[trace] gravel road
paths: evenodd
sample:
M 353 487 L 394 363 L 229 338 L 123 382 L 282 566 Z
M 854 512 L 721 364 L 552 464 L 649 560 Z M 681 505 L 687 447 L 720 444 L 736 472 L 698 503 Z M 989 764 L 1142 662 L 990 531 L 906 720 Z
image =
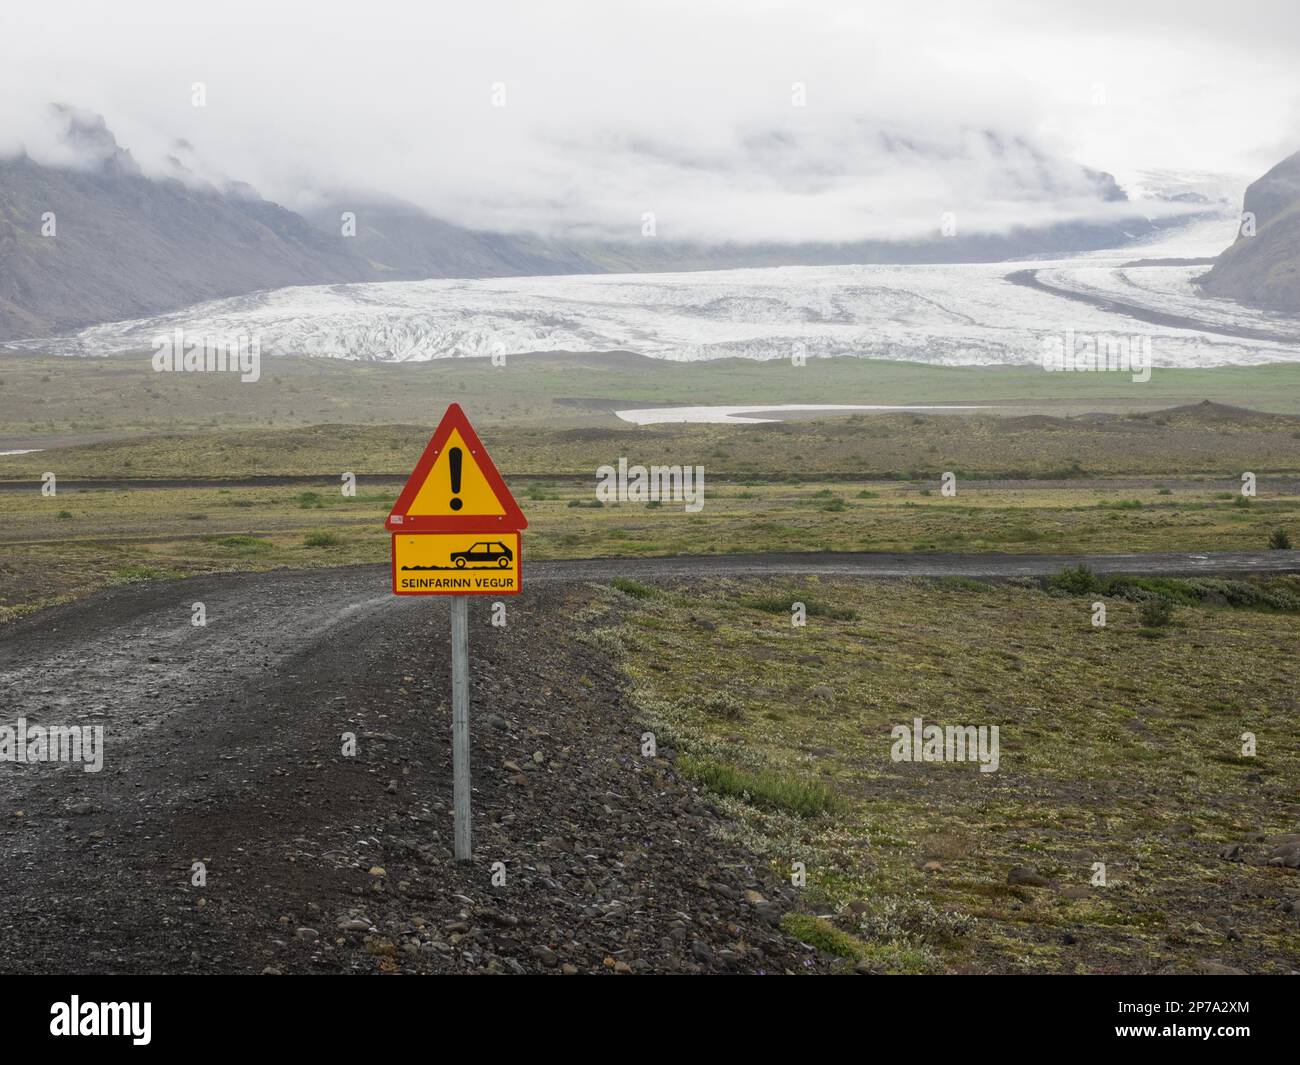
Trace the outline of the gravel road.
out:
M 1300 553 L 1113 556 L 797 555 L 543 562 L 525 565 L 526 592 L 508 602 L 506 627 L 490 625 L 490 599 L 471 602 L 475 860 L 451 861 L 448 617 L 445 601 L 393 597 L 382 566 L 212 576 L 118 586 L 0 628 L 0 724 L 104 726 L 104 770 L 91 774 L 70 763 L 0 764 L 0 972 L 782 972 L 827 970 L 837 963 L 784 936 L 775 925 L 796 895 L 714 834 L 720 815 L 676 776 L 669 751 L 642 758 L 639 723 L 624 702 L 618 674 L 599 650 L 574 637 L 590 581 L 818 573 L 844 577 L 1033 576 L 1085 561 L 1099 572 L 1227 574 L 1300 570 Z M 190 624 L 195 602 L 206 605 L 207 626 Z M 355 756 L 342 752 L 344 733 L 356 734 Z M 204 864 L 207 884 L 194 884 L 196 861 Z

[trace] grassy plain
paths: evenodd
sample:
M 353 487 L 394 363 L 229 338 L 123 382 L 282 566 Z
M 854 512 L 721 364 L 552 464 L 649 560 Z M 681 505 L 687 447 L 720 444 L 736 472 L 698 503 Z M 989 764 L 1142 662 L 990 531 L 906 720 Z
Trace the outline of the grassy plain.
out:
M 1172 477 L 1159 480 L 959 483 L 956 498 L 943 498 L 938 483 L 886 481 L 724 484 L 708 488 L 703 511 L 690 515 L 680 503 L 597 505 L 591 480 L 538 479 L 515 484 L 516 493 L 530 520 L 524 551 L 529 558 L 618 557 L 765 551 L 969 551 L 1106 553 L 1120 551 L 1265 549 L 1272 531 L 1284 527 L 1300 543 L 1300 480 L 1278 486 L 1263 477 L 1258 497 L 1243 507 L 1230 478 Z M 384 562 L 390 545 L 382 524 L 400 486 L 360 483 L 356 497 L 342 496 L 338 482 L 317 483 L 258 487 L 120 488 L 66 489 L 48 498 L 37 487 L 0 493 L 0 618 L 116 582 L 219 571 Z M 308 545 L 311 535 L 333 533 L 330 544 Z
M 616 352 L 591 354 L 548 353 L 513 356 L 499 369 L 480 359 L 446 359 L 419 363 L 385 364 L 291 357 L 263 360 L 261 380 L 244 385 L 236 375 L 153 372 L 148 353 L 92 358 L 0 354 L 0 449 L 44 446 L 43 441 L 147 434 L 329 424 L 430 426 L 449 401 L 462 403 L 477 426 L 619 426 L 614 409 L 683 405 L 756 403 L 991 404 L 1015 413 L 1135 412 L 1209 401 L 1280 413 L 1300 414 L 1300 363 L 1203 370 L 1156 370 L 1148 383 L 1134 383 L 1124 374 L 1049 374 L 1036 367 L 952 367 L 848 358 L 809 361 L 806 365 L 740 360 L 681 363 Z
M 1229 584 L 1198 605 L 1178 607 L 1168 627 L 1145 628 L 1139 602 L 1106 593 L 1107 626 L 1091 624 L 1094 594 L 1072 595 L 1028 582 L 993 585 L 961 580 L 882 582 L 729 580 L 694 586 L 631 587 L 610 593 L 593 623 L 599 643 L 621 654 L 643 722 L 734 818 L 731 830 L 785 876 L 804 863 L 807 912 L 787 920 L 790 931 L 878 972 L 1197 972 L 1221 966 L 1281 974 L 1295 967 L 1297 872 L 1267 863 L 1272 837 L 1297 831 L 1294 654 L 1300 635 L 1300 577 L 1263 583 L 1288 611 L 1232 608 Z M 893 761 L 891 729 L 919 717 L 929 724 L 999 726 L 998 771 L 982 774 L 976 764 Z M 791 625 L 791 602 L 808 606 L 807 627 Z M 1255 756 L 1242 756 L 1242 735 L 1259 740 Z
M 823 550 L 1078 552 L 1263 549 L 1279 527 L 1300 543 L 1300 416 L 1264 414 L 1205 403 L 1166 411 L 1068 417 L 880 413 L 759 425 L 489 427 L 482 435 L 531 520 L 525 551 L 533 558 Z M 381 522 L 427 439 L 428 426 L 333 424 L 307 427 L 161 433 L 0 457 L 0 532 L 0 611 L 25 610 L 117 580 L 221 570 L 384 561 L 388 546 Z M 595 468 L 619 460 L 704 466 L 705 508 L 689 514 L 681 503 L 597 505 Z M 1245 471 L 1256 475 L 1257 495 L 1247 502 L 1239 492 Z M 357 473 L 357 496 L 341 495 L 342 473 Z M 944 496 L 940 476 L 955 472 L 957 495 Z M 308 547 L 309 535 L 328 530 L 336 542 Z M 56 474 L 56 495 L 41 494 L 44 472 Z

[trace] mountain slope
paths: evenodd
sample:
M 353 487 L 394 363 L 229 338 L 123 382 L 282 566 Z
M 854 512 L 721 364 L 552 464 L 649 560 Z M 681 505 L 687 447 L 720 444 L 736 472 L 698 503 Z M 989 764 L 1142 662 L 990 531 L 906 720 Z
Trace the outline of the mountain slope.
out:
M 656 238 L 621 240 L 565 239 L 472 230 L 440 220 L 411 204 L 375 197 L 342 197 L 304 217 L 262 198 L 248 185 L 227 182 L 222 188 L 200 180 L 180 159 L 189 147 L 179 143 L 170 178 L 147 178 L 98 116 L 58 105 L 52 109 L 64 145 L 81 164 L 76 168 L 47 167 L 26 156 L 0 161 L 0 340 L 59 335 L 89 324 L 147 317 L 209 300 L 301 284 L 620 272 L 656 272 L 778 266 L 981 262 L 1119 246 L 1158 227 L 1136 205 L 1122 217 L 1015 228 L 1005 233 L 827 243 L 708 243 Z M 996 183 L 1011 203 L 1116 203 L 1127 199 L 1111 176 L 1049 158 L 1018 141 L 1003 141 L 987 133 L 975 138 L 982 154 L 995 160 Z M 886 140 L 866 152 L 878 169 L 902 152 L 936 166 L 950 165 L 971 147 Z M 52 237 L 41 234 L 44 213 L 53 212 L 58 229 Z M 355 214 L 356 234 L 343 236 L 341 214 Z
M 977 234 L 907 240 L 863 240 L 840 243 L 816 242 L 708 243 L 654 238 L 626 241 L 562 241 L 525 234 L 502 234 L 469 230 L 432 217 L 410 204 L 376 203 L 347 205 L 341 202 L 306 214 L 322 231 L 340 232 L 342 213 L 350 210 L 356 217 L 356 236 L 332 238 L 340 250 L 358 255 L 378 280 L 406 280 L 598 273 L 668 272 L 762 267 L 990 262 L 1079 252 L 1116 246 L 1149 236 L 1159 228 L 1159 224 L 1136 216 L 1110 222 L 1069 222 L 1047 227 L 1025 227 L 1002 234 Z
M 1200 281 L 1207 295 L 1232 299 L 1279 311 L 1300 313 L 1300 151 L 1281 162 L 1247 188 L 1243 209 L 1255 215 L 1255 236 L 1240 235 L 1234 244 L 1224 251 L 1211 269 Z
M 66 141 L 81 149 L 90 164 L 79 170 L 41 166 L 26 156 L 0 161 L 0 337 L 47 335 L 93 322 L 148 315 L 218 296 L 301 283 L 364 279 L 367 270 L 299 216 L 242 189 L 225 194 L 209 186 L 146 178 L 97 117 L 62 108 L 67 124 Z M 41 235 L 44 213 L 54 214 L 55 235 Z
M 402 201 L 357 197 L 306 212 L 305 218 L 327 236 L 337 250 L 360 260 L 377 280 L 415 280 L 433 278 L 462 278 L 583 273 L 601 269 L 579 252 L 533 237 L 475 231 L 435 218 L 417 206 Z M 344 212 L 354 215 L 355 234 L 342 236 Z

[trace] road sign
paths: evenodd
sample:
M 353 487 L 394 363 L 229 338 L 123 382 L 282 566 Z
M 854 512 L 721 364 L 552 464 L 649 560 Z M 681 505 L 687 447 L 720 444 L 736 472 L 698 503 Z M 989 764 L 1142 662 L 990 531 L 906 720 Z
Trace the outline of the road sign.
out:
M 528 523 L 459 405 L 450 404 L 384 523 L 392 535 L 392 587 L 395 595 L 451 595 L 452 737 L 454 829 L 454 852 L 457 860 L 471 859 L 468 619 L 467 596 L 516 594 L 521 588 L 521 533 Z
M 453 403 L 448 408 L 402 490 L 386 522 L 389 532 L 475 532 L 521 530 L 527 527 L 527 521 L 459 405 Z
M 399 595 L 434 595 L 515 594 L 520 591 L 521 577 L 520 533 L 495 531 L 488 533 L 427 533 L 393 534 L 392 539 L 393 592 Z

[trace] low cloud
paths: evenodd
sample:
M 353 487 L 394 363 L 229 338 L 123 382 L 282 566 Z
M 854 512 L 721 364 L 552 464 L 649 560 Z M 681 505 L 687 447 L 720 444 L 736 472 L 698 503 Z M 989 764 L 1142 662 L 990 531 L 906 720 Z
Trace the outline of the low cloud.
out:
M 98 3 L 55 1 L 5 6 L 0 18 L 0 155 L 24 151 L 53 165 L 92 165 L 96 147 L 67 141 L 47 104 L 60 100 L 99 114 L 144 173 L 225 188 L 238 180 L 295 209 L 380 194 L 399 197 L 460 225 L 578 237 L 634 238 L 649 212 L 667 239 L 844 241 L 934 233 L 945 211 L 968 233 L 1115 214 L 1117 207 L 1081 165 L 1119 172 L 1153 166 L 1247 171 L 1296 133 L 1297 93 L 1290 70 L 1299 20 L 1283 3 L 1265 34 L 1269 6 L 1224 33 L 1212 6 L 1181 3 L 1161 17 L 1106 2 L 1084 15 L 1013 3 L 988 10 L 972 4 L 869 5 L 665 0 L 647 8 L 560 0 L 544 6 L 506 1 L 451 10 L 377 1 L 361 7 L 327 0 L 299 10 L 239 0 L 202 13 L 150 0 L 107 14 Z M 206 107 L 191 105 L 195 82 L 204 83 Z

